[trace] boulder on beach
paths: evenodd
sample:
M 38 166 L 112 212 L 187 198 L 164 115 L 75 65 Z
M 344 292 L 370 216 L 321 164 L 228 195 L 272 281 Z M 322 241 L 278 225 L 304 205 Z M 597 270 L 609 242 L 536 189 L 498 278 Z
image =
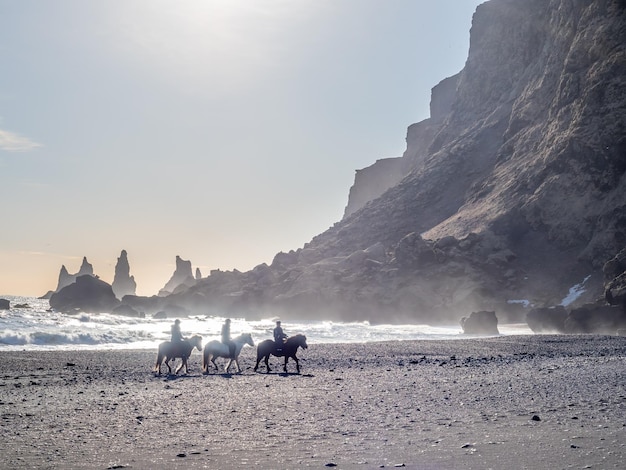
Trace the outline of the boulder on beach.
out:
M 494 311 L 480 311 L 476 312 L 472 312 L 469 317 L 463 317 L 460 321 L 464 333 L 469 334 L 499 334 L 498 327 L 497 329 L 498 320 Z
M 84 275 L 76 278 L 75 282 L 65 287 L 51 296 L 50 301 L 51 308 L 63 312 L 79 309 L 84 312 L 91 313 L 111 312 L 116 307 L 120 304 L 115 295 L 110 285 L 103 281 L 91 275 Z
M 603 334 L 616 335 L 619 330 L 626 328 L 626 313 L 622 306 L 614 306 L 591 304 L 586 304 L 581 307 L 572 309 L 565 320 L 564 325 L 565 332 L 571 334 Z
M 568 313 L 564 306 L 558 305 L 559 306 L 549 307 L 534 308 L 527 313 L 526 317 L 526 321 L 530 329 L 535 333 L 563 333 L 565 330 L 565 321 L 568 315 Z
M 0 310 L 9 310 L 10 308 L 10 301 L 6 299 L 0 299 Z

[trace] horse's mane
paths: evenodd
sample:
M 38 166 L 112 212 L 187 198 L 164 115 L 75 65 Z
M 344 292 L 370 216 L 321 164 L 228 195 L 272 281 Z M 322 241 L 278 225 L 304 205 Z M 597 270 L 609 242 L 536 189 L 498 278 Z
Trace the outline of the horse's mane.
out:
M 241 333 L 241 334 L 234 338 L 233 339 L 233 340 L 246 338 L 247 337 L 251 337 L 251 333 Z
M 301 333 L 297 333 L 297 334 L 292 335 L 287 338 L 286 341 L 292 340 L 293 341 L 304 339 L 306 339 L 306 337 L 305 335 Z

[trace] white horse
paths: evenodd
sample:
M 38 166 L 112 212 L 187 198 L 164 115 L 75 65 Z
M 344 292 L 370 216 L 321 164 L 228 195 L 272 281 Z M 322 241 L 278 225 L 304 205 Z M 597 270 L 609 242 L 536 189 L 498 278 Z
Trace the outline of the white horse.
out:
M 207 343 L 204 348 L 202 366 L 203 364 L 203 373 L 208 374 L 209 363 L 213 363 L 215 370 L 219 369 L 214 359 L 218 357 L 228 358 L 229 360 L 225 367 L 225 373 L 227 373 L 233 361 L 233 359 L 237 367 L 237 371 L 241 373 L 241 369 L 238 360 L 241 351 L 244 345 L 247 344 L 253 347 L 255 346 L 250 333 L 245 333 L 231 340 L 236 344 L 234 358 L 230 358 L 230 354 L 228 346 L 218 340 L 214 340 Z

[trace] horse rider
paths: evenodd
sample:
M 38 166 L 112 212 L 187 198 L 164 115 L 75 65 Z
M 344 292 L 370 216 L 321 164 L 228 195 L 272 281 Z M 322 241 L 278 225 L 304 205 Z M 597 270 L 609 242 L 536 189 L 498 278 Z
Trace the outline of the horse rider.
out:
M 236 347 L 235 343 L 231 340 L 230 327 L 231 321 L 228 317 L 224 323 L 222 327 L 221 333 L 221 337 L 222 343 L 228 346 L 229 350 L 229 356 L 231 359 L 235 359 L 235 351 Z
M 175 323 L 171 325 L 171 342 L 180 342 L 184 340 L 185 339 L 182 334 L 181 331 L 180 324 L 180 320 L 176 318 Z
M 282 351 L 282 347 L 284 343 L 287 336 L 284 332 L 281 325 L 281 321 L 279 320 L 280 321 L 276 321 L 276 326 L 273 331 L 274 340 L 277 352 L 278 351 Z

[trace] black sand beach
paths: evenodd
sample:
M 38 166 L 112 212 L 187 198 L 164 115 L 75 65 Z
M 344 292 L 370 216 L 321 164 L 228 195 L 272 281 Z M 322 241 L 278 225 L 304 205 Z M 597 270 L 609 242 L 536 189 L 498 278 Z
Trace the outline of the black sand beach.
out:
M 331 345 L 321 344 L 299 352 L 303 374 L 283 374 L 275 357 L 273 374 L 253 373 L 255 349 L 246 347 L 241 357 L 243 374 L 201 374 L 201 354 L 193 352 L 188 376 L 157 377 L 151 372 L 157 351 L 55 352 L 3 352 L 0 356 L 0 451 L 3 468 L 58 468 L 97 469 L 270 468 L 274 469 L 325 468 L 507 469 L 622 468 L 626 458 L 626 338 L 597 336 L 518 336 L 476 339 Z

